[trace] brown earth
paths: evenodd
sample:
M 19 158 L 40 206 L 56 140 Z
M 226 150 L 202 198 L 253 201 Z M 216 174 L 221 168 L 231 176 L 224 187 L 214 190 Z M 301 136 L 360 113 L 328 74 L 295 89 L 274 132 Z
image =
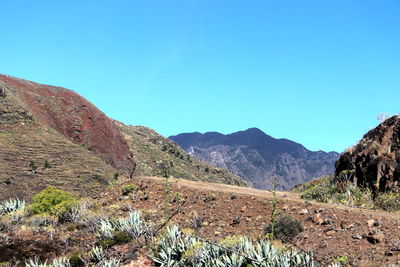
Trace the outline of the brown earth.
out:
M 325 264 L 331 260 L 340 257 L 345 256 L 354 264 L 381 266 L 384 264 L 400 262 L 400 213 L 391 213 L 373 210 L 361 209 L 305 201 L 300 199 L 297 194 L 285 192 L 276 192 L 279 199 L 278 212 L 288 214 L 300 220 L 306 229 L 293 241 L 296 246 L 307 251 L 312 251 L 317 260 Z M 272 193 L 267 191 L 217 184 L 190 181 L 178 179 L 169 179 L 172 187 L 171 199 L 178 194 L 187 200 L 179 213 L 172 221 L 184 228 L 190 228 L 189 220 L 195 216 L 202 218 L 206 225 L 197 231 L 197 235 L 213 240 L 220 239 L 228 235 L 244 235 L 257 238 L 263 235 L 263 230 L 270 223 Z M 100 198 L 107 201 L 107 205 L 130 206 L 137 209 L 157 211 L 154 220 L 162 219 L 165 207 L 165 178 L 143 177 L 131 182 L 142 188 L 148 196 L 147 200 L 133 199 L 127 199 L 121 196 L 119 189 L 102 194 Z M 173 204 L 172 210 L 180 205 L 179 201 Z M 216 200 L 207 201 L 210 196 L 215 196 Z
M 264 229 L 270 223 L 272 192 L 225 185 L 191 181 L 180 179 L 168 179 L 170 190 L 168 206 L 166 202 L 166 178 L 148 177 L 140 177 L 125 183 L 136 185 L 137 191 L 131 195 L 124 196 L 119 185 L 95 198 L 99 205 L 98 212 L 103 213 L 112 212 L 114 218 L 125 216 L 133 208 L 142 210 L 144 219 L 161 225 L 166 216 L 181 206 L 180 212 L 172 219 L 169 225 L 177 224 L 183 229 L 191 228 L 195 235 L 215 241 L 231 235 L 245 235 L 256 239 L 264 235 Z M 340 257 L 346 257 L 351 264 L 358 266 L 381 266 L 398 263 L 400 259 L 400 213 L 391 213 L 374 210 L 361 209 L 303 201 L 295 193 L 277 192 L 278 202 L 278 213 L 291 215 L 299 220 L 303 225 L 305 230 L 287 245 L 311 252 L 318 261 L 324 266 Z M 15 233 L 3 233 L 0 238 L 6 245 L 0 246 L 0 262 L 9 260 L 11 256 L 18 256 L 21 262 L 34 255 L 49 259 L 49 255 L 59 256 L 70 255 L 75 251 L 88 251 L 96 242 L 95 235 L 76 228 L 70 232 L 67 225 L 59 227 L 51 234 L 47 231 L 35 235 L 25 234 L 20 230 Z M 110 252 L 123 258 L 135 251 L 136 259 L 123 261 L 128 266 L 133 266 L 140 261 L 143 266 L 151 266 L 150 261 L 145 257 L 146 253 L 133 243 L 123 245 L 111 247 Z M 202 219 L 202 227 L 195 229 L 190 222 L 195 217 Z M 9 258 L 5 257 L 8 252 Z

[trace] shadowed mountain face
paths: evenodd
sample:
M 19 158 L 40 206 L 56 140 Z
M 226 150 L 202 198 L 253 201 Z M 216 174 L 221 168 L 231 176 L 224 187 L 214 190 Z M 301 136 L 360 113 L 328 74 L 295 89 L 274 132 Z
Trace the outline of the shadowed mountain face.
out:
M 210 163 L 215 166 L 226 168 L 243 178 L 256 188 L 265 189 L 271 189 L 274 175 L 276 175 L 283 190 L 287 190 L 300 183 L 334 172 L 334 163 L 339 158 L 339 154 L 335 152 L 328 153 L 321 151 L 312 152 L 308 150 L 301 145 L 292 141 L 285 139 L 276 139 L 255 128 L 226 135 L 215 132 L 211 132 L 203 134 L 199 133 L 186 133 L 168 137 L 177 143 L 192 156 Z

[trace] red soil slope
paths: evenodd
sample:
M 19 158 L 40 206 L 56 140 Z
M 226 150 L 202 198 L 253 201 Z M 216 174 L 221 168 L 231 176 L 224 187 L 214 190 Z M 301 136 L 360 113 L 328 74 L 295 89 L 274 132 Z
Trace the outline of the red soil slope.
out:
M 46 127 L 51 127 L 74 142 L 86 146 L 117 169 L 131 176 L 135 168 L 135 164 L 133 157 L 119 128 L 114 122 L 87 100 L 70 90 L 63 88 L 40 84 L 4 75 L 0 75 L 0 81 L 5 82 L 6 94 L 11 93 L 21 100 L 21 104 L 27 108 L 32 114 L 35 121 Z

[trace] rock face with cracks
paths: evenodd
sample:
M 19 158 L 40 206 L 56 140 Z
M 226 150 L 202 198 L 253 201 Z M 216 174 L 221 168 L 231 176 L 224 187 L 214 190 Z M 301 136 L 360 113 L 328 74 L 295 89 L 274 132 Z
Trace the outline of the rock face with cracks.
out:
M 344 180 L 348 180 L 362 187 L 370 188 L 375 193 L 378 191 L 382 192 L 390 190 L 400 192 L 400 116 L 393 116 L 382 123 L 377 127 L 365 134 L 358 144 L 344 153 L 336 163 L 336 176 L 339 181 Z

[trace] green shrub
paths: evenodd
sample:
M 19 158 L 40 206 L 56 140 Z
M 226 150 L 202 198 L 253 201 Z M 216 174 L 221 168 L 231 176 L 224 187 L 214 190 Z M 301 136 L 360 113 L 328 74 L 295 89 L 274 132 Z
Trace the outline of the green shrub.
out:
M 81 267 L 85 266 L 85 264 L 83 260 L 84 256 L 85 256 L 84 252 L 80 251 L 75 251 L 77 252 L 72 253 L 68 258 L 71 265 L 72 266 L 77 267 Z
M 346 257 L 348 256 L 340 256 L 342 257 L 338 257 L 333 260 L 333 263 L 336 263 L 340 265 L 338 266 L 346 266 L 349 262 L 348 258 Z
M 283 242 L 287 242 L 290 241 L 296 236 L 304 230 L 304 229 L 301 223 L 296 219 L 288 215 L 282 215 L 276 220 L 275 224 L 274 233 L 274 237 L 283 241 Z M 265 234 L 270 234 L 272 231 L 272 224 L 271 224 L 266 228 L 265 229 Z
M 310 200 L 314 200 L 327 203 L 332 197 L 332 196 L 335 192 L 335 186 L 332 181 L 332 177 L 328 176 L 324 177 L 316 180 L 314 180 L 301 186 L 298 190 L 301 191 L 301 198 Z
M 336 178 L 332 176 L 327 176 L 309 182 L 296 187 L 293 191 L 300 193 L 301 198 L 309 200 L 314 200 L 327 203 L 329 202 L 342 204 L 350 206 L 367 207 L 373 207 L 372 193 L 369 189 L 365 188 L 361 188 L 350 182 L 345 181 L 341 182 L 337 182 Z M 348 172 L 344 173 L 347 174 Z
M 121 191 L 122 189 L 122 195 L 128 195 L 133 192 L 138 190 L 139 189 L 138 186 L 131 184 L 126 185 L 122 186 Z
M 207 203 L 207 202 L 211 202 L 216 200 L 217 198 L 215 193 L 208 193 L 204 199 L 202 200 Z
M 130 235 L 128 233 L 120 231 L 114 231 L 112 237 L 106 238 L 100 239 L 102 240 L 97 241 L 97 245 L 103 248 L 109 248 L 115 245 L 129 243 L 132 239 Z
M 376 208 L 379 208 L 388 211 L 399 211 L 400 209 L 400 193 L 393 192 L 390 192 L 386 193 L 382 193 L 378 195 L 375 199 L 374 204 Z
M 33 197 L 34 203 L 28 207 L 32 214 L 47 214 L 58 217 L 59 219 L 63 219 L 67 215 L 68 211 L 76 205 L 78 205 L 78 201 L 74 195 L 68 192 L 50 186 L 45 189 Z

